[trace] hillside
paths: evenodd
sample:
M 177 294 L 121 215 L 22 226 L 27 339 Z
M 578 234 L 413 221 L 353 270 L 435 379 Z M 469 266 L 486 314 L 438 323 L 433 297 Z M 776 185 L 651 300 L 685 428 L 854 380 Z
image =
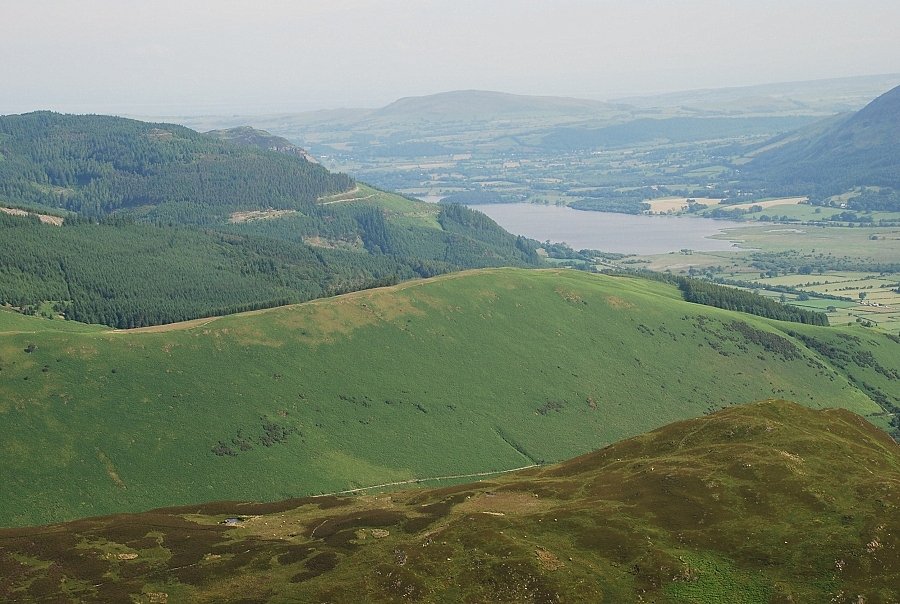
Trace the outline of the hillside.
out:
M 268 132 L 247 126 L 240 126 L 222 130 L 212 130 L 205 133 L 206 135 L 230 142 L 299 157 L 313 163 L 319 163 L 308 152 L 282 137 L 276 136 Z
M 501 269 L 462 273 L 283 308 L 124 333 L 0 312 L 0 459 L 6 487 L 0 491 L 0 525 L 23 525 L 216 499 L 273 500 L 421 478 L 496 471 L 565 459 L 679 419 L 698 416 L 729 404 L 787 396 L 811 407 L 840 406 L 871 417 L 886 429 L 891 416 L 882 412 L 900 403 L 896 365 L 900 344 L 893 338 L 859 329 L 829 328 L 779 322 L 683 302 L 676 287 L 636 278 L 591 275 L 582 272 Z
M 780 400 L 730 408 L 702 418 L 680 422 L 556 465 L 454 487 L 358 497 L 295 499 L 276 504 L 213 503 L 99 518 L 42 528 L 0 530 L 0 598 L 15 601 L 259 602 L 425 601 L 736 603 L 834 602 L 844 604 L 895 602 L 900 598 L 900 448 L 861 418 L 843 410 L 813 411 Z
M 27 312 L 129 328 L 281 305 L 465 268 L 539 265 L 535 243 L 513 236 L 482 215 L 459 208 L 440 208 L 367 187 L 308 161 L 303 150 L 265 132 L 246 128 L 203 135 L 183 127 L 102 116 L 73 116 L 45 112 L 16 116 L 0 116 L 0 205 L 66 215 L 50 226 L 32 218 L 0 213 L 0 302 Z
M 108 218 L 102 221 L 68 220 L 61 227 L 42 224 L 37 219 L 0 214 L 0 304 L 10 304 L 29 314 L 36 313 L 123 328 L 138 327 L 281 305 L 472 267 L 539 265 L 534 243 L 511 235 L 483 215 L 458 206 L 438 207 L 361 186 L 305 212 L 288 210 L 233 213 L 231 224 L 202 229 L 185 226 L 146 224 Z
M 125 213 L 149 221 L 210 224 L 224 221 L 233 210 L 310 209 L 319 197 L 352 189 L 353 183 L 349 176 L 333 173 L 300 158 L 243 145 L 235 144 L 176 125 L 148 123 L 107 116 L 81 116 L 41 112 L 0 117 L 0 202 L 35 204 L 74 211 L 85 217 Z
M 780 185 L 814 191 L 820 196 L 833 195 L 859 187 L 882 187 L 900 191 L 900 87 L 896 87 L 877 98 L 856 113 L 826 123 L 826 127 L 813 129 L 804 136 L 789 138 L 779 144 L 769 143 L 772 148 L 757 155 L 744 169 L 746 177 L 772 181 Z

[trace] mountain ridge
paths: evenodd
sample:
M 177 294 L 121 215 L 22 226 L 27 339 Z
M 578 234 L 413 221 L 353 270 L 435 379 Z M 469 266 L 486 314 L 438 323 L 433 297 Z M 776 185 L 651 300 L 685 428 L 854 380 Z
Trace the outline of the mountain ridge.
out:
M 809 115 L 827 115 L 858 110 L 879 93 L 900 83 L 900 73 L 767 83 L 763 84 L 677 91 L 652 95 L 633 95 L 625 97 L 618 97 L 612 101 L 644 108 L 661 107 L 681 107 L 725 113 L 741 110 L 753 110 L 754 106 L 791 112 L 802 112 Z
M 533 114 L 573 112 L 578 115 L 590 116 L 597 112 L 620 108 L 616 105 L 602 101 L 565 97 L 529 95 L 520 95 L 502 92 L 474 90 L 456 90 L 421 96 L 404 97 L 373 111 L 372 116 L 385 117 L 403 116 L 423 119 L 428 118 L 443 121 L 462 119 L 489 119 L 497 115 L 528 115 Z
M 833 118 L 822 125 L 790 137 L 774 148 L 757 155 L 743 167 L 745 174 L 751 178 L 774 181 L 792 187 L 814 189 L 821 195 L 832 195 L 860 187 L 885 187 L 900 191 L 900 97 L 900 85 L 886 92 L 855 113 L 842 117 Z

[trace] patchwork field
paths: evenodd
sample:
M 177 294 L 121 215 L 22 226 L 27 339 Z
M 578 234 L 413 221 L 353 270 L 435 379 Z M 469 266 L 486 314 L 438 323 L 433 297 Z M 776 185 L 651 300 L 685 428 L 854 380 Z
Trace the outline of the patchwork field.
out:
M 0 456 L 6 484 L 0 493 L 0 525 L 20 525 L 220 499 L 268 501 L 425 478 L 498 471 L 565 459 L 679 419 L 698 416 L 730 404 L 783 396 L 813 407 L 840 406 L 868 416 L 886 428 L 891 418 L 881 407 L 898 403 L 898 340 L 858 328 L 821 328 L 773 321 L 683 302 L 676 288 L 643 279 L 592 275 L 576 271 L 497 269 L 462 273 L 298 305 L 139 332 L 125 332 L 0 312 Z
M 732 281 L 755 283 L 762 287 L 785 286 L 805 292 L 810 296 L 810 300 L 801 300 L 796 293 L 785 293 L 785 302 L 827 312 L 832 325 L 860 324 L 893 334 L 900 333 L 900 275 L 895 269 L 900 259 L 900 230 L 888 227 L 872 228 L 822 227 L 805 225 L 793 227 L 769 225 L 729 230 L 723 237 L 740 241 L 741 250 L 734 252 L 689 252 L 628 259 L 622 264 L 682 274 L 692 271 Z M 775 265 L 777 276 L 767 276 L 763 267 L 769 259 Z M 759 294 L 781 298 L 781 293 L 759 289 Z M 868 267 L 873 270 L 856 270 L 852 267 Z

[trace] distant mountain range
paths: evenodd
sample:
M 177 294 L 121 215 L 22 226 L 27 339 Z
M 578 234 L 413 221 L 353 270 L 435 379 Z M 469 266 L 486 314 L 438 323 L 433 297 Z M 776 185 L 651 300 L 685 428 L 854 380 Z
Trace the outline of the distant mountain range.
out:
M 326 110 L 291 114 L 175 117 L 175 121 L 200 130 L 219 130 L 252 125 L 302 145 L 335 166 L 334 158 L 364 164 L 360 172 L 389 188 L 401 184 L 367 171 L 367 166 L 393 158 L 411 159 L 474 153 L 490 156 L 501 154 L 524 154 L 537 155 L 657 142 L 672 143 L 773 136 L 804 127 L 816 119 L 857 109 L 885 90 L 900 83 L 900 74 L 684 92 L 605 101 L 579 98 L 522 95 L 482 90 L 460 90 L 400 99 L 384 107 Z
M 644 109 L 663 108 L 675 108 L 708 115 L 828 115 L 858 110 L 878 94 L 900 84 L 900 73 L 766 84 L 759 85 L 683 91 L 653 95 L 634 96 L 617 98 L 613 102 Z
M 591 117 L 625 109 L 621 106 L 595 100 L 549 96 L 531 96 L 479 90 L 464 90 L 447 92 L 424 96 L 402 98 L 369 114 L 369 118 L 393 118 L 405 120 L 454 121 L 482 121 L 506 117 L 549 116 L 553 115 Z
M 877 75 L 685 91 L 652 95 L 631 96 L 604 100 L 570 97 L 525 95 L 483 90 L 459 90 L 401 98 L 381 108 L 347 108 L 259 115 L 166 116 L 141 119 L 161 120 L 165 119 L 203 130 L 230 128 L 251 123 L 274 132 L 286 132 L 292 128 L 320 125 L 344 125 L 377 119 L 452 121 L 461 119 L 510 118 L 556 115 L 570 118 L 647 117 L 679 116 L 684 117 L 805 115 L 824 116 L 857 110 L 883 91 L 900 84 L 900 74 Z

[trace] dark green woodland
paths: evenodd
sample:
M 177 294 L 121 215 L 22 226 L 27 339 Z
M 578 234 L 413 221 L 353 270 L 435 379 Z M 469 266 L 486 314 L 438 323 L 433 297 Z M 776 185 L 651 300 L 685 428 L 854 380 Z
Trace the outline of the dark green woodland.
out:
M 106 116 L 72 116 L 43 112 L 0 118 L 0 205 L 68 216 L 62 226 L 43 225 L 35 218 L 0 214 L 0 301 L 25 311 L 124 328 L 145 326 L 286 304 L 468 268 L 507 265 L 539 265 L 535 242 L 512 236 L 483 215 L 460 206 L 431 206 L 358 185 L 349 176 L 333 173 L 295 153 L 283 153 L 227 141 L 170 124 L 152 124 Z

